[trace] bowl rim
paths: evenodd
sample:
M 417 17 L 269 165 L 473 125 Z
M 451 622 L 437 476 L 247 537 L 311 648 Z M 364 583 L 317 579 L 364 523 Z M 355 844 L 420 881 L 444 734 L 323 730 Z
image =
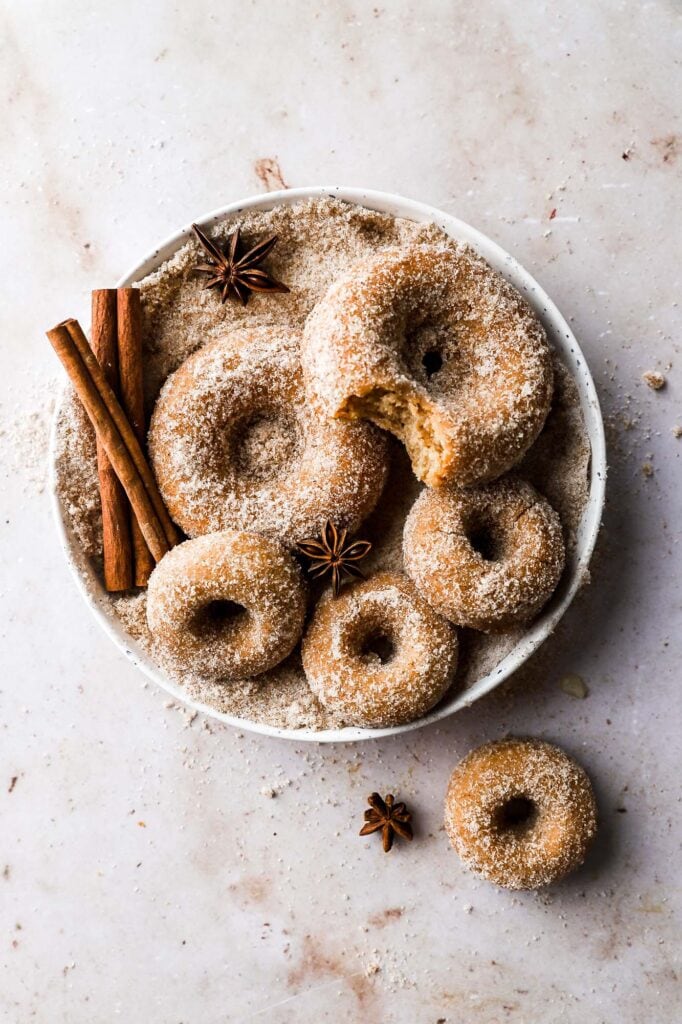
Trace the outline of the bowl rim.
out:
M 55 523 L 65 558 L 85 602 L 105 633 L 136 667 L 179 702 L 234 727 L 267 736 L 301 742 L 332 743 L 376 739 L 412 731 L 441 720 L 470 705 L 502 683 L 525 662 L 551 634 L 581 586 L 595 546 L 603 512 L 607 468 L 604 426 L 595 384 L 583 354 L 566 320 L 541 286 L 517 260 L 486 235 L 452 215 L 421 202 L 392 193 L 341 186 L 310 186 L 258 194 L 216 208 L 191 222 L 206 227 L 247 210 L 268 210 L 274 206 L 327 196 L 351 204 L 421 222 L 433 222 L 451 237 L 467 241 L 523 294 L 541 320 L 549 338 L 577 385 L 582 413 L 591 446 L 588 501 L 581 518 L 574 561 L 560 585 L 560 591 L 507 655 L 472 687 L 439 704 L 426 716 L 404 725 L 374 729 L 355 727 L 322 730 L 282 728 L 230 715 L 188 697 L 179 685 L 166 677 L 152 659 L 126 631 L 89 560 L 74 537 L 58 495 L 56 464 L 59 401 L 52 422 L 49 453 L 49 489 Z M 115 286 L 126 287 L 150 274 L 175 253 L 191 237 L 191 223 L 177 230 L 129 268 Z

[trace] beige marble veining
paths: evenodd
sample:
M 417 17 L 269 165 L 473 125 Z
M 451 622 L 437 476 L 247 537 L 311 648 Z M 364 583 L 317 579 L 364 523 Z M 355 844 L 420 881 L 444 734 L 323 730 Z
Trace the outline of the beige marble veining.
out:
M 107 1022 L 347 1021 L 583 1024 L 679 1021 L 679 532 L 680 408 L 679 377 L 682 140 L 679 6 L 666 0 L 644 3 L 439 2 L 236 2 L 197 5 L 28 1 L 0 6 L 0 262 L 2 531 L 1 542 L 0 787 L 0 1021 L 100 1024 Z M 209 208 L 283 182 L 289 186 L 326 182 L 389 189 L 441 206 L 489 234 L 527 265 L 570 320 L 599 386 L 610 440 L 609 500 L 592 582 L 552 640 L 513 687 L 433 728 L 360 746 L 309 748 L 238 733 L 172 706 L 117 653 L 76 593 L 57 542 L 41 471 L 57 368 L 42 331 L 67 314 L 87 320 L 90 287 L 109 285 L 158 241 Z M 595 781 L 603 826 L 585 869 L 543 895 L 510 895 L 472 878 L 449 849 L 442 827 L 442 800 L 451 767 L 472 745 L 508 732 L 539 735 L 562 744 L 583 762 Z M 366 794 L 374 788 L 399 794 L 415 811 L 416 840 L 384 857 L 378 844 L 358 838 Z M 580 700 L 561 687 L 566 675 L 579 674 L 590 692 Z M 655 392 L 640 378 L 649 369 L 663 372 L 667 385 Z

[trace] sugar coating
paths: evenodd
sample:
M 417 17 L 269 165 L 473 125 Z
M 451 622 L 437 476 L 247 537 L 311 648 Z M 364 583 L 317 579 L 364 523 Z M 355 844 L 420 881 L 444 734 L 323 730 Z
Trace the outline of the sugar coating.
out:
M 500 631 L 532 619 L 547 601 L 558 584 L 565 563 L 565 549 L 559 516 L 546 500 L 527 482 L 509 477 L 477 488 L 444 487 L 423 490 L 406 519 L 404 531 L 404 557 L 405 569 L 429 603 L 452 622 L 487 632 Z M 476 547 L 477 536 L 489 549 L 483 552 Z
M 456 631 L 421 598 L 408 577 L 398 573 L 379 573 L 366 580 L 356 582 L 344 589 L 336 600 L 328 593 L 319 602 L 303 640 L 302 651 L 303 666 L 309 685 L 326 707 L 343 715 L 344 720 L 356 725 L 375 727 L 403 724 L 422 716 L 443 696 L 453 679 L 457 661 Z M 390 642 L 391 655 L 385 662 L 372 649 L 378 640 Z
M 228 528 L 254 531 L 281 540 L 290 548 L 306 537 L 318 535 L 327 519 L 354 532 L 373 509 L 385 482 L 388 464 L 386 439 L 371 424 L 328 421 L 306 403 L 299 358 L 300 332 L 273 326 L 236 329 L 210 342 L 190 356 L 165 382 L 155 407 L 149 433 L 149 451 L 158 485 L 172 517 L 190 537 Z
M 301 636 L 307 601 L 307 589 L 298 565 L 280 543 L 255 534 L 228 530 L 189 540 L 173 548 L 157 565 L 148 583 L 147 602 L 147 620 L 157 645 L 171 662 L 214 680 L 254 676 L 274 667 L 290 654 Z M 231 602 L 235 607 L 227 619 L 209 613 L 223 607 L 221 602 Z
M 445 827 L 454 848 L 465 864 L 477 874 L 501 886 L 512 889 L 535 889 L 554 882 L 582 863 L 597 826 L 596 802 L 589 778 L 581 767 L 560 748 L 536 739 L 506 739 L 482 745 L 465 757 L 452 773 L 445 801 Z M 529 818 L 515 824 L 504 816 L 511 800 L 529 801 Z
M 307 320 L 302 355 L 309 394 L 329 416 L 353 419 L 364 416 L 396 434 L 406 444 L 416 475 L 432 487 L 452 480 L 465 485 L 493 479 L 516 464 L 540 433 L 550 407 L 553 384 L 551 356 L 543 328 L 520 294 L 467 245 L 453 242 L 439 245 L 416 245 L 390 249 L 359 262 L 332 286 Z M 440 365 L 433 369 L 428 362 L 435 357 Z

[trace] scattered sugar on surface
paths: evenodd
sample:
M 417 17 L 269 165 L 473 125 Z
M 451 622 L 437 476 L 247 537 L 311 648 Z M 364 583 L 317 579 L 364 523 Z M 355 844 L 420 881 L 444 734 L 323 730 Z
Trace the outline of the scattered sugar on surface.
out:
M 50 425 L 54 407 L 54 381 L 30 381 L 29 388 L 29 401 L 24 405 L 14 402 L 9 395 L 0 402 L 0 457 L 5 472 L 22 479 L 24 490 L 34 493 L 43 493 L 46 483 L 46 459 L 49 441 Z

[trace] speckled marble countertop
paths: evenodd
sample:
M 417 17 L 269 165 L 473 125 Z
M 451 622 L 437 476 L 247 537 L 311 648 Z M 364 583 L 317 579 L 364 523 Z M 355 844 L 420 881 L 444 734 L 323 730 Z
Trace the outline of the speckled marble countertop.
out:
M 0 1018 L 3 1022 L 188 1024 L 262 1020 L 554 1024 L 671 1024 L 682 1016 L 679 993 L 680 545 L 679 333 L 682 141 L 679 7 L 671 3 L 576 2 L 568 8 L 537 2 L 308 3 L 147 3 L 0 3 L 0 76 L 3 98 L 0 151 L 2 400 L 0 406 L 2 667 L 0 682 Z M 451 211 L 497 240 L 531 270 L 569 318 L 591 365 L 605 410 L 610 442 L 609 501 L 593 581 L 533 665 L 511 687 L 440 725 L 395 740 L 322 748 L 238 733 L 172 706 L 111 645 L 80 600 L 59 550 L 43 482 L 46 436 L 58 367 L 41 332 L 68 313 L 86 319 L 90 288 L 113 283 L 140 253 L 203 210 L 281 184 L 336 182 L 401 192 Z M 509 895 L 471 877 L 450 850 L 441 826 L 442 797 L 452 765 L 473 745 L 509 731 L 541 735 L 575 752 L 595 779 L 602 815 L 600 838 L 584 870 L 542 895 Z M 417 840 L 384 856 L 378 843 L 357 838 L 366 794 L 375 788 L 399 794 L 415 809 Z M 566 673 L 578 673 L 590 689 L 586 700 L 571 698 L 559 685 Z M 656 393 L 640 379 L 649 368 L 664 372 L 668 385 Z

